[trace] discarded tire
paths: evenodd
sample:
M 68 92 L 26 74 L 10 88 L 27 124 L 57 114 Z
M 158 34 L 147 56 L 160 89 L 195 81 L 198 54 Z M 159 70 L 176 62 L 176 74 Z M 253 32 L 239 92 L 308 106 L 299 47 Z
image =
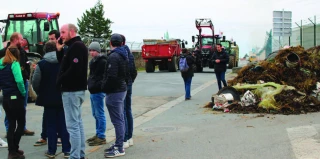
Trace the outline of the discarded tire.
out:
M 218 91 L 217 95 L 229 93 L 232 94 L 234 101 L 241 101 L 240 95 L 236 89 L 230 86 L 226 86 L 228 87 L 225 87 Z M 213 95 L 211 99 L 212 103 L 214 103 L 214 99 Z

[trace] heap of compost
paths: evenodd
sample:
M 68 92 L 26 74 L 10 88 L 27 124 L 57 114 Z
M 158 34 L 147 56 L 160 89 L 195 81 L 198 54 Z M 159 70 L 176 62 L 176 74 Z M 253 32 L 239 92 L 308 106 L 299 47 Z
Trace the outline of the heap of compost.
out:
M 312 95 L 316 87 L 317 82 L 320 82 L 320 46 L 314 47 L 306 50 L 300 46 L 299 46 L 281 50 L 275 55 L 271 55 L 265 60 L 255 64 L 248 65 L 242 68 L 234 79 L 228 81 L 229 86 L 233 86 L 240 94 L 244 94 L 248 90 L 252 91 L 260 98 L 260 102 L 255 105 L 243 107 L 239 104 L 234 104 L 229 107 L 231 112 L 246 113 L 271 113 L 292 114 L 296 114 L 320 111 L 320 103 L 317 98 Z M 261 98 L 261 96 L 266 96 L 267 93 L 268 100 Z M 264 87 L 269 88 L 267 92 Z

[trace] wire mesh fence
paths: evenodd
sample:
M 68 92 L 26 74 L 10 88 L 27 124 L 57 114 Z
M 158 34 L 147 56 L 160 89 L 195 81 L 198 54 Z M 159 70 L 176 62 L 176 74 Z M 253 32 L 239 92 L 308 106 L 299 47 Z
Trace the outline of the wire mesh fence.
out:
M 273 37 L 273 50 L 277 50 L 287 45 L 290 46 L 298 46 L 298 45 L 302 46 L 306 49 L 319 45 L 320 45 L 320 15 L 315 15 L 317 16 L 310 17 L 293 23 L 292 32 L 291 36 L 289 37 L 285 37 L 281 38 L 277 37 Z

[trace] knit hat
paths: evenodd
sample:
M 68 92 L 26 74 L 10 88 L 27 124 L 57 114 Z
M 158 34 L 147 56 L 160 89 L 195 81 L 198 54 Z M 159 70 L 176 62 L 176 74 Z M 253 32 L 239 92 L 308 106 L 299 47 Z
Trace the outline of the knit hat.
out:
M 97 42 L 93 42 L 89 45 L 88 49 L 89 47 L 89 50 L 94 50 L 100 53 L 101 53 L 101 48 L 99 43 Z

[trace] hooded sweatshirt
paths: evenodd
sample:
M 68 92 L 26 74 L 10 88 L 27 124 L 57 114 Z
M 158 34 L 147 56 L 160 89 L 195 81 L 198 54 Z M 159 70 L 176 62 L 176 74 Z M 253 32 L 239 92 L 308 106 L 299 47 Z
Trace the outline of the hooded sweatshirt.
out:
M 127 82 L 129 77 L 128 71 L 128 67 L 129 61 L 127 51 L 122 47 L 118 47 L 111 51 L 111 52 L 108 56 L 107 64 L 105 74 L 104 74 L 102 86 L 103 92 L 107 93 L 114 93 L 123 92 L 127 90 L 127 85 L 126 80 Z
M 136 69 L 134 57 L 129 48 L 127 45 L 123 45 L 123 48 L 127 51 L 129 62 L 129 73 L 130 75 L 128 81 L 128 85 L 131 85 L 134 81 L 137 76 L 137 71 Z
M 19 62 L 15 61 L 11 64 L 4 65 L 3 63 L 3 59 L 5 58 L 1 58 L 0 61 L 0 89 L 2 90 L 3 94 L 4 97 L 15 96 L 25 96 L 26 94 L 25 85 L 24 87 L 24 82 L 21 71 Z
M 56 80 L 59 73 L 60 67 L 60 65 L 57 59 L 56 52 L 55 51 L 51 52 L 45 53 L 44 58 L 38 62 L 35 71 L 33 75 L 32 82 L 33 87 L 34 91 L 38 94 L 35 104 L 40 106 L 49 107 L 62 108 L 62 100 L 61 91 L 56 88 L 55 83 L 56 85 Z

